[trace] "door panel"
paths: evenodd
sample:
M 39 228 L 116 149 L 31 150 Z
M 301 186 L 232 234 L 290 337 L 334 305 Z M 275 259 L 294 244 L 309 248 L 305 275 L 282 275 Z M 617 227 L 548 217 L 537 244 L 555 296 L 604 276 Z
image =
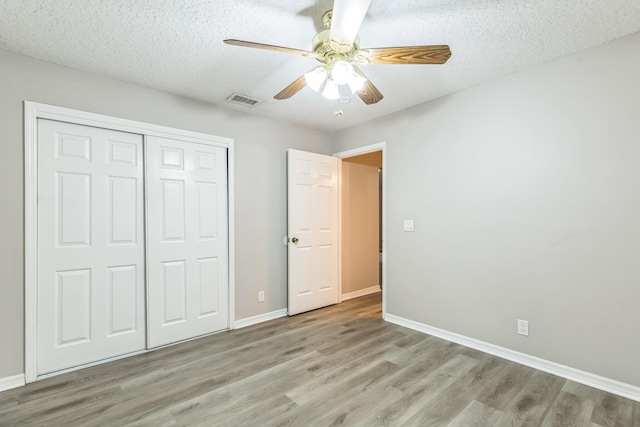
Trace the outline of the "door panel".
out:
M 216 314 L 219 310 L 219 302 L 217 292 L 217 290 L 220 285 L 218 281 L 219 276 L 218 259 L 216 258 L 197 259 L 199 271 L 198 282 L 201 295 L 198 316 L 200 318 L 207 315 Z
M 47 120 L 38 119 L 38 248 L 37 321 L 37 375 L 43 374 L 143 349 L 145 342 L 144 313 L 144 269 L 142 177 L 142 136 L 133 134 Z
M 138 215 L 136 201 L 139 196 L 137 190 L 137 179 L 118 177 L 108 177 L 109 182 L 108 217 L 107 224 L 109 237 L 108 242 L 110 245 L 119 244 L 136 244 L 138 231 L 137 228 L 137 221 Z
M 90 246 L 91 224 L 91 201 L 92 191 L 90 174 L 72 174 L 56 172 L 58 184 L 55 190 L 58 197 L 56 201 L 55 214 L 59 221 L 57 232 L 59 246 Z
M 229 328 L 228 285 L 227 184 L 226 149 L 164 138 L 149 136 L 147 140 L 148 256 L 148 289 L 149 309 L 148 313 L 149 347 L 155 347 Z
M 109 288 L 108 335 L 113 335 L 130 332 L 136 328 L 136 307 L 137 303 L 136 282 L 138 266 L 134 265 L 127 266 L 110 267 L 108 278 Z
M 186 277 L 185 260 L 180 261 L 166 262 L 162 263 L 163 274 L 162 279 L 163 284 L 162 288 L 161 299 L 164 313 L 162 327 L 174 323 L 186 321 Z
M 338 158 L 290 149 L 288 153 L 288 234 L 290 241 L 288 245 L 288 269 L 289 273 L 288 300 L 288 313 L 291 315 L 338 303 L 338 237 L 337 233 L 338 203 Z
M 215 183 L 208 183 L 198 182 L 197 184 L 198 198 L 199 203 L 198 208 L 198 240 L 211 239 L 215 240 L 217 233 L 216 216 L 209 213 L 215 212 L 215 208 L 217 199 L 217 188 Z
M 160 180 L 161 190 L 162 204 L 160 212 L 162 216 L 163 242 L 174 241 L 179 242 L 183 242 L 185 238 L 185 227 L 184 218 L 185 214 L 184 210 L 185 198 L 184 180 Z M 150 188 L 153 187 L 153 183 L 150 183 Z
M 91 319 L 92 315 L 91 298 L 91 290 L 92 286 L 91 275 L 91 270 L 87 269 L 70 271 L 58 271 L 55 296 L 56 303 L 54 320 L 57 324 L 56 333 L 56 343 L 60 346 L 73 343 L 88 342 L 91 340 Z

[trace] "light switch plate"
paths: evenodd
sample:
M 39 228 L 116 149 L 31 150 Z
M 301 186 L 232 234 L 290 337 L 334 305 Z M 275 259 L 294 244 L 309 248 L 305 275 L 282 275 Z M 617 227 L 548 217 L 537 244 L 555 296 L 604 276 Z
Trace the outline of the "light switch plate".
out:
M 414 230 L 414 220 L 410 219 L 405 219 L 404 222 L 403 230 L 407 232 L 413 232 Z

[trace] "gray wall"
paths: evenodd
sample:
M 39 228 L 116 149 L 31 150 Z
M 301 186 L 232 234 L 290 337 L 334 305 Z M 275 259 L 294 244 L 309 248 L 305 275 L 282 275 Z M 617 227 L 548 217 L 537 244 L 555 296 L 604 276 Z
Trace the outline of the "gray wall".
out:
M 383 141 L 388 142 L 388 201 L 387 205 L 388 313 L 631 384 L 640 386 L 640 188 L 640 33 L 608 44 L 510 76 L 335 134 L 334 152 Z M 516 319 L 529 320 L 529 338 L 516 335 Z M 415 233 L 402 232 L 402 219 L 415 219 Z
M 638 365 L 640 323 L 640 84 L 640 33 L 606 45 L 525 71 L 335 134 L 332 151 L 328 135 L 239 113 L 0 51 L 0 196 L 0 278 L 0 378 L 23 373 L 23 195 L 22 100 L 29 100 L 235 138 L 236 142 L 236 318 L 242 318 L 286 307 L 285 247 L 279 242 L 285 231 L 285 149 L 289 147 L 324 153 L 335 152 L 382 141 L 388 141 L 387 298 L 389 313 L 635 385 L 640 386 Z M 530 337 L 515 335 L 517 318 L 530 320 Z M 402 219 L 415 219 L 415 233 L 402 233 Z M 267 301 L 259 305 L 255 296 L 260 289 L 267 291 Z
M 235 143 L 236 305 L 236 318 L 240 319 L 285 308 L 286 304 L 286 249 L 280 241 L 286 233 L 286 148 L 292 148 L 328 154 L 332 151 L 329 134 L 239 113 L 142 87 L 0 51 L 0 177 L 2 201 L 0 205 L 0 329 L 0 378 L 23 373 L 23 307 L 24 271 L 23 242 L 23 100 L 27 100 L 233 138 Z M 257 303 L 258 290 L 265 290 L 266 302 Z

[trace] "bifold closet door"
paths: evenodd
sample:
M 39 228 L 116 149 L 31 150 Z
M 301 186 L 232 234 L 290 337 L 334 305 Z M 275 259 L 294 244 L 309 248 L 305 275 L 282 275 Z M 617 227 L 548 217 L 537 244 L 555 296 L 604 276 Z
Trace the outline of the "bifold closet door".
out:
M 227 174 L 227 152 L 225 148 L 150 136 L 146 139 L 147 191 L 148 289 L 148 347 L 155 347 L 229 328 L 228 265 Z
M 38 219 L 37 344 L 37 371 L 39 375 L 140 350 L 145 348 L 143 187 L 142 136 L 128 133 L 54 121 L 38 119 Z

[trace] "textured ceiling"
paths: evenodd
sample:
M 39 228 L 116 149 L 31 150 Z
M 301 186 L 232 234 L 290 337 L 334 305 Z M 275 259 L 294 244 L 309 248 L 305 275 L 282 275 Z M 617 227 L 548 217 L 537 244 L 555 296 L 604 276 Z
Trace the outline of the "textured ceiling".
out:
M 315 60 L 283 53 L 224 45 L 222 39 L 232 38 L 309 50 L 312 37 L 321 27 L 321 15 L 332 6 L 332 0 L 82 0 L 1 0 L 0 5 L 0 48 L 55 63 L 197 99 L 239 111 L 325 130 L 337 130 L 392 113 L 518 70 L 545 62 L 640 31 L 640 0 L 415 0 L 393 1 L 373 0 L 359 34 L 363 48 L 435 44 L 449 44 L 453 57 L 444 65 L 365 65 L 361 68 L 386 97 L 378 104 L 367 106 L 357 98 L 345 105 L 326 100 L 306 87 L 289 100 L 275 101 L 272 96 L 316 64 Z M 237 106 L 224 101 L 234 92 L 264 101 L 254 107 Z M 345 113 L 341 116 L 333 116 L 338 108 Z

